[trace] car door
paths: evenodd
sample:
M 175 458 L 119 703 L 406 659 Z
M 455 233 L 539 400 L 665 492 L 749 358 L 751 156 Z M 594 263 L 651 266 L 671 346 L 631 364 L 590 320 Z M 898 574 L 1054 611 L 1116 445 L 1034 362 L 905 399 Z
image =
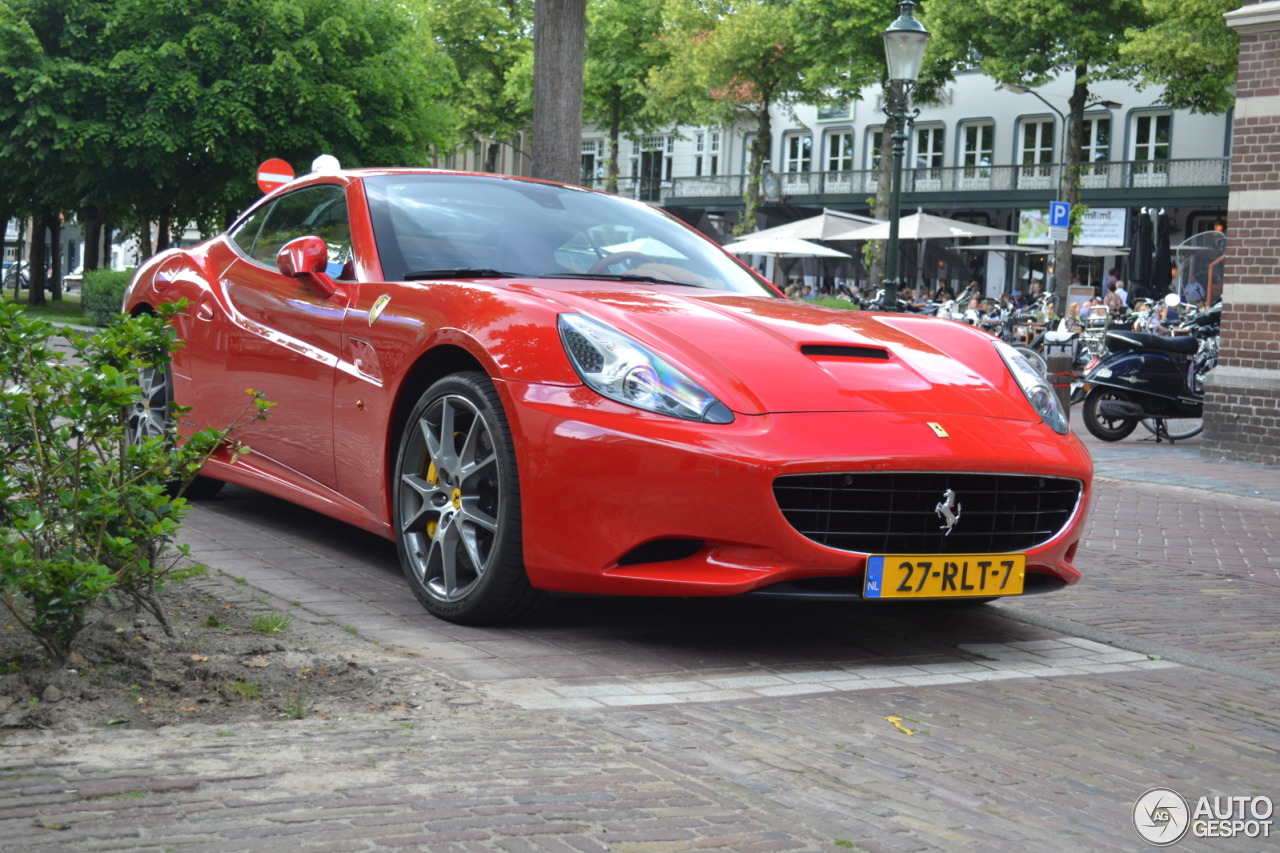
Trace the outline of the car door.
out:
M 245 221 L 229 235 L 238 250 L 218 281 L 233 334 L 225 337 L 224 361 L 216 379 L 219 399 L 234 401 L 223 416 L 234 417 L 249 400 L 245 389 L 261 390 L 274 405 L 266 421 L 250 425 L 237 436 L 258 454 L 319 483 L 333 487 L 335 478 L 332 404 L 342 324 L 349 288 L 341 285 L 342 278 L 351 279 L 350 234 L 343 186 L 326 184 L 307 187 L 283 196 Z M 282 274 L 276 265 L 277 251 L 293 238 L 311 235 L 323 237 L 330 248 L 331 272 L 340 283 L 337 292 L 327 296 L 300 280 Z

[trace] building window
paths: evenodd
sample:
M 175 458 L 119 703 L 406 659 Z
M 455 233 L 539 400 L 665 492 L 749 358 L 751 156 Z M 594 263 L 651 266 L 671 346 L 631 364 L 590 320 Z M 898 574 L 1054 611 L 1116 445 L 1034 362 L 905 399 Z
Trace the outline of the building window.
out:
M 832 132 L 827 134 L 827 149 L 826 172 L 844 172 L 851 171 L 854 167 L 854 147 L 853 132 L 846 130 Z
M 817 109 L 817 119 L 820 121 L 826 121 L 853 118 L 853 111 L 854 107 L 852 101 L 851 103 L 842 106 L 830 107 L 821 107 Z
M 1107 168 L 1106 162 L 1110 159 L 1111 133 L 1111 116 L 1084 116 L 1082 143 L 1080 154 L 1081 176 L 1086 178 L 1093 175 L 1105 175 Z
M 1085 116 L 1084 121 L 1084 126 L 1081 155 L 1081 162 L 1088 163 L 1107 161 L 1110 157 L 1111 133 L 1111 120 L 1109 116 L 1093 117 Z
M 1027 178 L 1037 177 L 1046 178 L 1051 177 L 1054 158 L 1054 122 L 1050 119 L 1028 119 L 1021 122 L 1021 139 L 1019 159 L 1022 177 Z
M 920 127 L 916 129 L 915 138 L 914 162 L 917 169 L 927 170 L 931 173 L 929 177 L 940 177 L 940 170 L 944 164 L 944 128 L 936 125 L 931 127 Z
M 581 172 L 580 179 L 583 186 L 592 186 L 604 176 L 604 140 L 586 140 L 581 143 Z
M 721 133 L 716 131 L 700 132 L 695 134 L 695 156 L 694 160 L 695 176 L 716 176 L 720 174 L 719 166 L 721 139 Z
M 884 126 L 878 125 L 867 128 L 866 133 L 866 144 L 864 149 L 865 169 L 872 171 L 878 170 L 881 159 L 881 138 L 884 131 Z
M 990 178 L 990 168 L 993 161 L 994 130 L 991 122 L 972 122 L 962 125 L 961 132 L 962 147 L 961 158 L 965 178 Z
M 812 149 L 812 137 L 808 135 L 794 134 L 789 134 L 784 137 L 784 158 L 783 171 L 787 173 L 799 173 L 811 171 Z
M 672 162 L 672 140 L 670 136 L 655 135 L 633 142 L 632 174 L 637 182 L 637 199 L 644 201 L 661 201 L 661 183 L 671 180 Z
M 1133 160 L 1138 161 L 1167 161 L 1170 157 L 1170 124 L 1171 116 L 1167 113 L 1139 115 L 1135 117 L 1135 142 Z

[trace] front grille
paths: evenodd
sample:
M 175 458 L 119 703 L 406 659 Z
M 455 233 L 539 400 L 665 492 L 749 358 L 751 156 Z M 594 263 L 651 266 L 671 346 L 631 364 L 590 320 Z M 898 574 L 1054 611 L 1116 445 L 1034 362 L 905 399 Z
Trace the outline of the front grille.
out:
M 776 501 L 790 525 L 807 538 L 833 549 L 873 554 L 975 554 L 1025 551 L 1045 543 L 1062 530 L 1072 518 L 1081 497 L 1082 483 L 1073 479 L 1020 475 L 931 472 L 851 473 L 791 475 L 778 478 L 773 485 Z M 941 510 L 948 489 L 955 494 L 952 510 L 958 519 L 948 535 Z

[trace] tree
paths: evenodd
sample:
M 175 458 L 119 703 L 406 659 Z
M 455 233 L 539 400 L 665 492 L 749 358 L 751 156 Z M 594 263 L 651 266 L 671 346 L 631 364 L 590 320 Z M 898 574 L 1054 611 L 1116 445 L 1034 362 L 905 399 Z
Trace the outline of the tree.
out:
M 1147 26 L 1127 28 L 1120 53 L 1144 81 L 1164 87 L 1163 101 L 1169 106 L 1207 113 L 1224 113 L 1232 107 L 1239 60 L 1239 38 L 1237 33 L 1226 25 L 1223 15 L 1241 6 L 1239 0 L 1145 0 L 1144 4 L 1149 22 Z
M 92 211 L 86 220 L 132 221 L 142 235 L 158 220 L 165 224 L 194 222 L 211 231 L 258 194 L 252 177 L 257 164 L 271 155 L 306 164 L 320 153 L 332 153 L 349 165 L 396 165 L 426 161 L 429 148 L 449 143 L 454 123 L 448 97 L 457 79 L 450 61 L 431 46 L 425 18 L 403 5 L 369 0 L 130 0 L 12 0 L 0 5 L 0 174 L 21 176 L 28 199 L 59 209 Z
M 1060 197 L 1072 206 L 1073 226 L 1082 214 L 1078 198 L 1085 109 L 1091 98 L 1090 84 L 1108 79 L 1126 79 L 1132 72 L 1132 65 L 1121 55 L 1126 30 L 1144 28 L 1149 20 L 1141 0 L 974 0 L 964 3 L 928 3 L 925 19 L 933 35 L 935 55 L 959 64 L 975 61 L 986 74 L 1002 84 L 1035 88 L 1065 73 L 1072 76 L 1072 93 L 1068 102 L 1064 168 Z M 1055 290 L 1060 311 L 1066 307 L 1069 287 L 1073 237 L 1057 244 Z
M 887 18 L 883 4 L 862 0 L 707 0 L 701 3 L 667 0 L 661 39 L 669 53 L 669 61 L 649 75 L 656 107 L 677 122 L 731 123 L 746 117 L 755 123 L 741 230 L 753 229 L 756 209 L 762 197 L 764 171 L 772 150 L 771 109 L 796 103 L 831 104 L 853 99 L 864 86 L 880 78 L 884 55 L 878 41 Z
M 426 0 L 425 11 L 430 20 L 433 40 L 451 60 L 458 72 L 458 85 L 450 97 L 455 113 L 455 141 L 475 139 L 485 147 L 484 170 L 496 172 L 499 147 L 507 141 L 514 145 L 532 119 L 533 0 Z
M 572 183 L 578 181 L 582 114 L 584 46 L 586 22 L 586 0 L 536 0 L 535 5 L 534 50 L 533 177 Z
M 668 58 L 658 37 L 662 24 L 662 0 L 592 0 L 587 9 L 586 55 L 584 71 L 584 119 L 607 129 L 610 141 L 605 190 L 617 193 L 620 139 L 622 135 L 638 135 L 668 124 L 671 118 L 649 108 L 648 77 Z

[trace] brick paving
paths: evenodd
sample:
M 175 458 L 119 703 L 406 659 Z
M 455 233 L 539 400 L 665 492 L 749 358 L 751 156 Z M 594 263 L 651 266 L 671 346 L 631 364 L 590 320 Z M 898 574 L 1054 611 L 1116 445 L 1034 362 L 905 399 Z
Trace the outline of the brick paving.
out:
M 1264 794 L 1280 800 L 1280 560 L 1280 470 L 1200 459 L 1195 439 L 1172 447 L 1130 439 L 1110 447 L 1085 437 L 1095 455 L 1100 485 L 1089 541 L 1079 555 L 1087 579 L 1068 591 L 983 607 L 840 607 L 734 601 L 571 600 L 540 621 L 504 630 L 455 627 L 423 615 L 403 585 L 389 544 L 241 489 L 193 512 L 184 537 L 200 560 L 248 585 L 225 584 L 230 594 L 272 595 L 315 624 L 352 628 L 381 643 L 404 678 L 451 679 L 475 704 L 336 720 L 247 724 L 227 733 L 194 725 L 155 733 L 111 730 L 68 735 L 8 733 L 0 746 L 0 850 L 172 851 L 297 850 L 563 851 L 1112 850 L 1143 849 L 1132 827 L 1132 802 L 1148 788 L 1167 784 L 1186 796 Z M 1274 841 L 1191 839 L 1176 850 L 1274 850 Z

